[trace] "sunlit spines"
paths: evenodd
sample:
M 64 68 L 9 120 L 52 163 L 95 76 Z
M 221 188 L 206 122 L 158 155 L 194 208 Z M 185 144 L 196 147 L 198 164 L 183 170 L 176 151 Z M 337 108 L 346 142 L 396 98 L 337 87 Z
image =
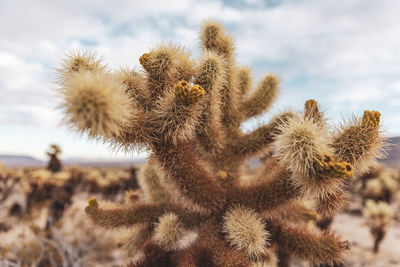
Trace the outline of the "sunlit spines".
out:
M 103 137 L 107 138 L 120 135 L 124 128 L 131 127 L 132 122 L 135 117 L 135 112 L 129 98 L 126 94 L 123 85 L 109 73 L 99 72 L 82 71 L 71 74 L 65 82 L 64 87 L 60 90 L 64 98 L 62 107 L 64 112 L 64 118 L 67 124 L 79 132 L 86 133 L 91 137 Z
M 205 22 L 202 28 L 200 38 L 204 52 L 210 51 L 216 53 L 224 59 L 225 76 L 222 90 L 221 91 L 221 99 L 222 123 L 228 135 L 234 136 L 238 134 L 241 118 L 241 114 L 239 110 L 240 106 L 240 101 L 241 94 L 238 85 L 238 78 L 235 72 L 237 71 L 234 67 L 234 60 L 233 56 L 234 48 L 232 38 L 227 34 L 222 26 L 217 22 L 209 20 Z
M 147 88 L 153 101 L 157 100 L 167 90 L 176 85 L 177 81 L 183 80 L 190 81 L 194 75 L 194 64 L 190 58 L 190 54 L 185 51 L 182 47 L 170 44 L 162 44 L 149 52 L 142 55 L 139 60 L 140 63 L 147 72 Z
M 243 120 L 246 120 L 254 116 L 256 116 L 268 110 L 276 99 L 279 92 L 279 78 L 273 74 L 269 74 L 264 77 L 260 82 L 255 91 L 250 95 L 248 99 L 245 99 L 241 106 L 240 110 L 244 113 Z
M 221 100 L 221 94 L 223 86 L 225 74 L 224 60 L 214 52 L 205 52 L 201 57 L 197 70 L 197 74 L 195 78 L 195 82 L 204 88 L 205 92 L 204 101 L 204 110 L 207 112 L 203 112 L 200 119 L 200 123 L 197 130 L 199 141 L 204 148 L 212 155 L 214 155 L 220 151 L 224 145 L 225 141 L 225 134 L 222 127 Z
M 264 253 L 264 256 L 259 260 L 252 261 L 250 267 L 278 267 L 278 259 L 274 251 L 268 248 L 267 248 Z
M 154 235 L 153 240 L 167 250 L 171 250 L 184 249 L 188 247 L 191 243 L 195 241 L 196 234 L 193 238 L 185 240 L 184 235 L 188 232 L 180 222 L 179 218 L 176 214 L 172 213 L 166 213 L 160 217 L 158 222 L 155 224 Z
M 203 98 L 204 94 L 204 89 L 195 85 L 188 90 L 189 85 L 187 81 L 181 81 L 171 90 L 166 90 L 163 96 L 157 100 L 147 122 L 149 134 L 157 141 L 170 142 L 177 144 L 188 141 L 195 136 L 195 131 L 199 123 L 200 117 L 204 108 Z M 182 86 L 182 84 L 186 84 L 186 86 Z
M 376 111 L 365 111 L 362 119 L 355 118 L 343 124 L 338 130 L 334 137 L 331 145 L 333 148 L 338 159 L 352 164 L 356 173 L 363 173 L 367 171 L 372 167 L 376 165 L 376 158 L 380 158 L 383 157 L 385 142 L 379 127 L 380 117 L 380 113 Z
M 265 229 L 262 219 L 251 209 L 238 206 L 232 208 L 225 213 L 223 221 L 223 231 L 226 235 L 226 237 L 230 244 L 243 252 L 253 259 L 261 259 L 265 252 L 266 247 L 268 244 L 269 233 Z
M 243 66 L 243 67 L 238 68 L 236 72 L 238 77 L 238 87 L 240 94 L 241 98 L 243 99 L 246 94 L 251 90 L 252 84 L 252 78 L 251 69 Z
M 206 21 L 202 27 L 201 32 L 200 38 L 202 46 L 204 50 L 209 50 L 214 51 L 226 58 L 231 58 L 233 54 L 234 50 L 232 39 L 229 35 L 226 34 L 224 29 L 221 24 L 215 21 L 209 20 L 211 21 Z
M 107 72 L 107 67 L 102 63 L 100 59 L 96 58 L 96 54 L 92 52 L 84 52 L 76 51 L 66 55 L 62 61 L 60 66 L 57 70 L 59 74 L 58 81 L 62 85 L 68 80 L 68 76 L 74 73 L 79 72 L 91 71 L 92 72 Z
M 315 163 L 320 161 L 320 157 L 323 155 L 330 154 L 329 141 L 326 130 L 320 127 L 311 120 L 307 119 L 308 118 L 303 119 L 296 116 L 288 119 L 287 121 L 281 124 L 279 128 L 280 134 L 276 135 L 275 147 L 277 151 L 276 156 L 283 164 L 288 166 L 293 173 L 301 175 L 305 177 L 314 176 L 317 172 L 316 168 L 319 167 Z
M 330 156 L 332 151 L 330 144 L 329 134 L 325 128 L 311 118 L 307 117 L 303 118 L 294 117 L 286 122 L 278 129 L 282 132 L 276 136 L 276 142 L 274 143 L 276 150 L 276 156 L 283 165 L 287 166 L 293 174 L 291 178 L 293 184 L 302 190 L 304 194 L 312 196 L 323 195 L 335 190 L 343 185 L 343 179 L 351 175 L 353 170 L 351 165 L 346 162 L 338 162 Z
M 127 94 L 132 98 L 136 100 L 134 101 L 140 106 L 137 108 L 147 108 L 149 104 L 150 97 L 150 93 L 146 85 L 146 81 L 142 74 L 134 70 L 124 69 L 120 69 L 115 75 L 122 83 L 125 86 Z

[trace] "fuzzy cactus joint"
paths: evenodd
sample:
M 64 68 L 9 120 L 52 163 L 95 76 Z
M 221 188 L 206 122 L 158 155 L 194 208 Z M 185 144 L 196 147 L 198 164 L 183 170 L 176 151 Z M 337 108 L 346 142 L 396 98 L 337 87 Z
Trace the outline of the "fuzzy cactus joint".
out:
M 278 76 L 268 73 L 253 87 L 250 69 L 235 62 L 233 40 L 216 21 L 206 21 L 202 26 L 200 35 L 201 55 L 195 59 L 180 45 L 162 44 L 139 57 L 140 69 L 121 69 L 113 72 L 93 54 L 78 52 L 67 55 L 59 71 L 59 92 L 63 99 L 64 120 L 73 129 L 99 141 L 107 143 L 114 149 L 147 151 L 150 155 L 139 176 L 139 184 L 143 195 L 128 205 L 107 209 L 94 198 L 90 199 L 85 212 L 98 227 L 110 228 L 137 227 L 141 229 L 131 238 L 132 266 L 276 266 L 280 255 L 286 255 L 315 265 L 341 263 L 349 249 L 349 242 L 328 231 L 309 230 L 306 222 L 320 216 L 332 218 L 346 206 L 346 183 L 352 175 L 365 172 L 376 163 L 375 159 L 381 155 L 384 142 L 380 128 L 380 113 L 376 111 L 365 111 L 362 117 L 354 117 L 336 127 L 330 127 L 316 100 L 308 100 L 300 111 L 285 111 L 276 115 L 267 123 L 250 132 L 243 132 L 240 125 L 249 119 L 267 112 L 277 98 L 280 89 Z M 261 166 L 250 175 L 244 172 L 246 160 L 262 156 Z

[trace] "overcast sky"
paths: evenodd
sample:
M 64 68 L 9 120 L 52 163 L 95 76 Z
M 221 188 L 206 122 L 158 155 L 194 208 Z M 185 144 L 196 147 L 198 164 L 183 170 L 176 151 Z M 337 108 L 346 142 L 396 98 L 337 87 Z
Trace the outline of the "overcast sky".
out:
M 381 111 L 385 128 L 389 136 L 400 135 L 400 0 L 299 1 L 257 0 L 240 1 L 150 0 L 141 1 L 71 0 L 65 1 L 51 0 L 0 0 L 0 154 L 24 154 L 44 158 L 46 149 L 51 142 L 61 144 L 64 157 L 109 158 L 129 158 L 138 154 L 123 154 L 110 151 L 106 145 L 99 144 L 69 130 L 60 124 L 61 112 L 57 108 L 60 102 L 55 90 L 56 68 L 65 53 L 78 49 L 96 51 L 113 68 L 139 66 L 138 57 L 159 42 L 170 42 L 179 43 L 188 48 L 195 57 L 199 54 L 199 42 L 196 37 L 203 19 L 212 18 L 222 21 L 236 42 L 237 62 L 252 67 L 256 80 L 265 72 L 275 72 L 282 80 L 280 97 L 271 112 L 276 113 L 287 107 L 301 109 L 306 99 L 314 98 L 324 107 L 332 123 L 336 123 L 355 114 L 361 114 L 367 108 Z M 243 126 L 247 130 L 254 128 L 256 123 L 252 121 Z M 270 115 L 265 115 L 259 120 L 267 121 Z

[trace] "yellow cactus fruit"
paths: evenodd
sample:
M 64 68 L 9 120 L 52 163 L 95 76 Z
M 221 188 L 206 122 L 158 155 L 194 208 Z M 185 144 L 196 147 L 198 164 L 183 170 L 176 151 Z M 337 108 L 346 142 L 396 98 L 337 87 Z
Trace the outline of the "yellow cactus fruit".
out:
M 366 128 L 376 128 L 379 126 L 381 114 L 377 111 L 372 111 L 366 110 L 363 115 L 362 122 L 362 126 Z
M 150 55 L 149 53 L 144 53 L 139 59 L 140 64 L 146 69 L 149 61 Z
M 321 160 L 322 166 L 321 174 L 329 177 L 336 178 L 345 178 L 351 176 L 353 173 L 353 168 L 350 163 L 344 162 L 339 162 L 339 163 L 334 161 L 331 155 L 326 154 Z
M 177 99 L 177 100 L 182 101 L 183 101 L 188 97 L 189 91 L 189 84 L 187 81 L 181 80 L 183 81 L 179 81 L 175 87 L 175 91 L 174 92 Z
M 203 97 L 205 93 L 205 90 L 199 85 L 197 84 L 193 86 L 189 92 L 188 99 L 189 103 L 194 103 L 201 99 L 201 97 Z
M 229 175 L 225 172 L 221 170 L 216 173 L 217 177 L 223 180 L 225 180 L 228 176 Z
M 89 207 L 93 209 L 94 209 L 98 208 L 98 203 L 96 197 L 91 197 L 88 201 Z

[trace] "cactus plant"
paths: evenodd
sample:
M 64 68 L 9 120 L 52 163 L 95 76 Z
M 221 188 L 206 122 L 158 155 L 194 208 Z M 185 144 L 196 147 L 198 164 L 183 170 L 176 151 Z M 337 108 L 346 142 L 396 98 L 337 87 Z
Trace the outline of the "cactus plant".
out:
M 367 221 L 367 225 L 370 227 L 370 231 L 374 239 L 374 244 L 373 249 L 374 253 L 379 253 L 379 247 L 385 236 L 388 228 L 394 221 L 394 213 L 392 208 L 386 203 L 381 201 L 377 202 L 370 199 L 366 201 L 366 205 L 363 210 L 363 214 Z
M 272 118 L 270 122 L 246 134 L 240 128 L 242 122 L 268 111 L 279 93 L 279 79 L 273 74 L 265 75 L 252 91 L 250 69 L 235 64 L 233 40 L 216 21 L 206 21 L 202 28 L 200 37 L 202 52 L 199 59 L 195 61 L 180 45 L 162 44 L 138 58 L 143 69 L 112 71 L 91 53 L 76 53 L 68 55 L 59 71 L 59 82 L 66 122 L 75 130 L 124 150 L 143 149 L 150 153 L 148 169 L 142 172 L 146 176 L 143 201 L 138 201 L 126 208 L 103 209 L 95 198 L 90 199 L 86 212 L 97 226 L 109 228 L 142 225 L 143 229 L 133 242 L 140 249 L 131 266 L 269 266 L 277 261 L 274 253 L 279 249 L 297 258 L 315 264 L 329 264 L 342 261 L 349 244 L 331 233 L 309 231 L 286 220 L 284 214 L 297 213 L 292 208 L 299 199 L 311 198 L 316 201 L 315 211 L 325 216 L 332 216 L 341 210 L 346 201 L 343 192 L 346 179 L 354 172 L 366 172 L 380 153 L 383 142 L 379 128 L 380 112 L 366 110 L 362 118 L 355 118 L 339 127 L 335 132 L 330 129 L 316 101 L 311 99 L 305 103 L 304 112 L 283 112 Z M 244 182 L 242 168 L 247 158 L 267 155 L 257 174 Z
M 62 164 L 58 157 L 58 156 L 61 152 L 61 150 L 59 146 L 55 144 L 51 144 L 53 145 L 50 145 L 50 151 L 46 152 L 46 153 L 50 158 L 49 162 L 46 169 L 54 173 L 57 172 L 61 171 L 62 167 Z

